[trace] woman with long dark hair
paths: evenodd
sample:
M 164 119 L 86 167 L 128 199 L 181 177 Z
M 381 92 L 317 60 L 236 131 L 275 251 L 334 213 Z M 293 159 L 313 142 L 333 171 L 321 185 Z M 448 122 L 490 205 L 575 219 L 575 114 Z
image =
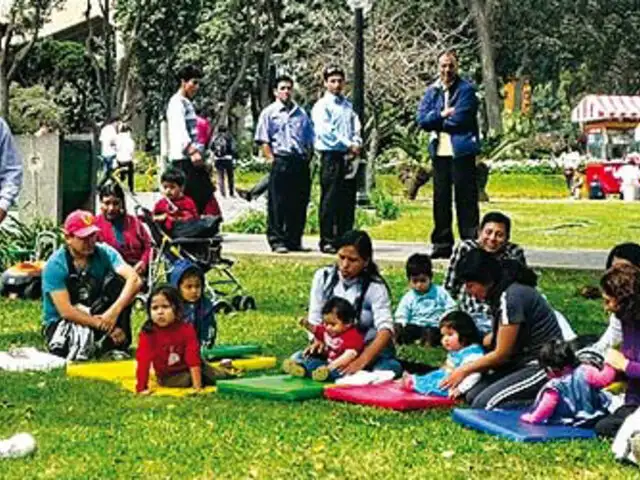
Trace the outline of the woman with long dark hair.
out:
M 352 374 L 364 369 L 371 370 L 391 370 L 398 376 L 402 371 L 402 367 L 396 358 L 393 343 L 393 323 L 389 290 L 387 285 L 373 259 L 373 249 L 371 239 L 365 231 L 353 230 L 344 234 L 337 242 L 337 261 L 335 265 L 319 269 L 314 276 L 311 289 L 308 320 L 313 325 L 319 325 L 322 320 L 322 310 L 324 303 L 334 296 L 342 297 L 350 302 L 356 310 L 357 327 L 364 333 L 366 346 L 363 352 L 341 371 L 345 374 Z
M 549 341 L 562 339 L 562 334 L 554 311 L 543 297 L 535 288 L 537 278 L 534 272 L 516 261 L 506 260 L 501 263 L 487 252 L 477 249 L 469 252 L 458 264 L 457 275 L 463 282 L 468 293 L 489 305 L 492 311 L 493 324 L 491 333 L 485 336 L 483 343 L 488 352 L 482 357 L 453 371 L 443 383 L 442 388 L 455 388 L 470 374 L 480 372 L 485 376 L 466 396 L 473 407 L 491 409 L 503 406 L 512 406 L 532 403 L 541 386 L 546 382 L 546 373 L 539 365 L 537 359 L 541 347 Z

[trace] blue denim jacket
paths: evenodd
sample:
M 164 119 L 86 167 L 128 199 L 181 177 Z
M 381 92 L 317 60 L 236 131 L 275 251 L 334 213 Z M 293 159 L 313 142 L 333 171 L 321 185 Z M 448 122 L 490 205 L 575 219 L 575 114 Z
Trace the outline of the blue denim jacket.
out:
M 455 109 L 455 114 L 447 118 L 441 117 L 441 111 L 445 108 L 444 99 L 444 88 L 439 80 L 428 87 L 419 105 L 416 119 L 419 126 L 428 131 L 435 132 L 429 146 L 429 152 L 433 159 L 436 155 L 438 139 L 437 133 L 445 132 L 450 134 L 454 154 L 454 158 L 479 154 L 480 144 L 477 119 L 478 103 L 474 87 L 468 82 L 458 77 L 449 90 L 449 106 Z

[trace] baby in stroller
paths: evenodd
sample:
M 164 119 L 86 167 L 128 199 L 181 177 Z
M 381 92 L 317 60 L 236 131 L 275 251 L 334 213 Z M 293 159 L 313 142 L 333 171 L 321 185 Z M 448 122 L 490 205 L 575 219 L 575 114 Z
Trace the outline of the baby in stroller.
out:
M 153 212 L 153 218 L 155 222 L 159 222 L 167 234 L 174 238 L 211 238 L 218 234 L 222 216 L 217 202 L 213 196 L 206 206 L 202 216 L 200 216 L 194 201 L 188 196 L 184 194 L 184 188 L 186 181 L 185 175 L 181 170 L 170 168 L 161 175 L 161 186 L 164 197 L 155 204 Z

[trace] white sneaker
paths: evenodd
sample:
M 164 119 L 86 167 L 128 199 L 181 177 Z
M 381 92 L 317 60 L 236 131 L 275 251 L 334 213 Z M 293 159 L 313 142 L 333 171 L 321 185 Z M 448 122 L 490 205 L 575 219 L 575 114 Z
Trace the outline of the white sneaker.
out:
M 0 441 L 0 458 L 17 458 L 27 456 L 36 450 L 36 442 L 33 436 L 28 433 L 19 433 L 8 439 Z

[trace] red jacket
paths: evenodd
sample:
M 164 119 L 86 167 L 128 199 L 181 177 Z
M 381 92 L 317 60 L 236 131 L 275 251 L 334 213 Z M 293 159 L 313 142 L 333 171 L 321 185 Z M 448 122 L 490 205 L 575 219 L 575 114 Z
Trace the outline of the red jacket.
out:
M 176 221 L 185 222 L 199 219 L 199 214 L 195 203 L 192 198 L 184 194 L 180 199 L 170 200 L 164 197 L 162 198 L 155 204 L 153 213 L 156 215 L 166 214 L 167 216 L 166 220 L 164 220 L 163 225 L 166 231 L 171 231 Z
M 137 367 L 136 375 L 137 379 L 136 391 L 140 392 L 148 389 L 148 383 L 150 367 L 153 366 L 156 376 L 161 378 L 170 375 L 183 372 L 195 367 L 201 366 L 201 359 L 199 351 L 199 344 L 194 327 L 190 324 L 181 321 L 177 321 L 167 327 L 161 328 L 154 325 L 151 332 L 141 331 L 138 348 L 136 353 Z
M 327 357 L 330 362 L 338 358 L 347 350 L 354 350 L 359 353 L 363 350 L 365 345 L 363 336 L 354 325 L 337 336 L 331 336 L 326 330 L 323 324 L 314 327 L 313 332 L 316 339 L 324 343 L 327 349 Z
M 119 252 L 127 263 L 133 266 L 142 260 L 146 270 L 148 266 L 151 254 L 151 239 L 148 232 L 143 224 L 137 217 L 125 214 L 123 217 L 123 231 L 124 243 L 119 243 L 116 237 L 113 223 L 107 220 L 105 216 L 101 214 L 96 217 L 96 225 L 100 228 L 99 237 L 99 241 L 103 242 L 111 246 Z

